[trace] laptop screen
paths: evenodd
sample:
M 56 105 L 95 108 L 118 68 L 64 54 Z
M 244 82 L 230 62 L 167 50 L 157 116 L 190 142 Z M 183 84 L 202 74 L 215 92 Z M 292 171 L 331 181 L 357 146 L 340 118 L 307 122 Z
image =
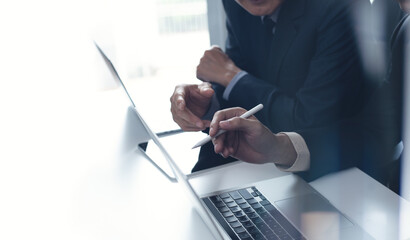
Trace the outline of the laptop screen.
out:
M 94 42 L 99 52 L 103 58 L 107 66 L 115 79 L 119 81 L 125 92 L 130 100 L 131 104 L 130 110 L 136 115 L 138 122 L 135 122 L 145 131 L 140 133 L 146 136 L 147 140 L 141 141 L 143 144 L 148 140 L 151 140 L 154 146 L 158 149 L 162 156 L 166 161 L 169 165 L 169 168 L 178 183 L 184 190 L 187 195 L 192 201 L 193 205 L 212 233 L 217 239 L 223 239 L 221 231 L 217 228 L 216 224 L 212 219 L 210 215 L 206 210 L 206 207 L 194 190 L 188 180 L 186 175 L 184 174 L 168 152 L 163 145 L 160 140 L 156 133 L 153 132 L 146 121 L 142 117 L 138 111 L 135 105 L 124 84 L 120 78 L 111 61 L 107 57 L 99 46 Z

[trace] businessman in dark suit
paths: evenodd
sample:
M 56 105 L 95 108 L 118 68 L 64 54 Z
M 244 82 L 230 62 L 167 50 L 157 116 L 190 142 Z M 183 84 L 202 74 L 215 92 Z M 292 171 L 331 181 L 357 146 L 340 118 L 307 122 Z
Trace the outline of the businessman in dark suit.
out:
M 218 111 L 212 120 L 210 133 L 212 137 L 221 128 L 229 131 L 225 134 L 213 140 L 215 151 L 226 157 L 231 156 L 252 163 L 267 163 L 272 162 L 282 169 L 297 172 L 304 178 L 309 181 L 329 173 L 352 167 L 358 167 L 397 193 L 400 193 L 400 169 L 401 161 L 399 144 L 402 138 L 402 127 L 403 83 L 405 79 L 405 67 L 410 59 L 409 42 L 410 30 L 410 19 L 407 15 L 398 25 L 392 36 L 391 47 L 392 58 L 389 74 L 385 81 L 373 91 L 370 97 L 366 100 L 363 110 L 356 116 L 337 122 L 325 127 L 295 131 L 303 138 L 303 146 L 296 145 L 283 133 L 274 134 L 254 117 L 248 119 L 234 118 L 247 110 L 239 108 L 234 108 Z M 410 13 L 410 0 L 399 1 L 403 9 Z M 308 157 L 301 160 L 300 151 L 302 149 L 308 150 Z
M 203 130 L 210 125 L 207 116 L 212 116 L 213 110 L 236 106 L 249 109 L 260 103 L 264 104 L 264 108 L 256 117 L 273 132 L 297 130 L 323 126 L 355 114 L 361 106 L 363 83 L 360 64 L 350 12 L 355 0 L 263 0 L 259 1 L 243 0 L 223 0 L 227 18 L 228 37 L 225 52 L 218 48 L 214 48 L 205 52 L 197 69 L 197 77 L 205 82 L 199 85 L 178 85 L 171 99 L 171 110 L 175 121 L 185 130 L 195 131 Z M 202 147 L 199 159 L 193 171 L 219 165 L 234 159 L 225 159 L 213 153 L 213 147 L 210 142 Z

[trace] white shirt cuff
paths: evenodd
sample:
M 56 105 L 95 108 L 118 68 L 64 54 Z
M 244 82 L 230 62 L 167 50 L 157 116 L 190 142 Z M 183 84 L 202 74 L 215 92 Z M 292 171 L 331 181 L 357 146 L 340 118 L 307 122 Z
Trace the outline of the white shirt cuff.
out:
M 297 157 L 293 165 L 287 168 L 281 165 L 276 165 L 280 170 L 288 172 L 296 172 L 305 171 L 309 169 L 310 167 L 310 153 L 305 141 L 302 136 L 297 133 L 293 132 L 282 132 L 282 133 L 287 135 L 290 139 L 297 154 Z

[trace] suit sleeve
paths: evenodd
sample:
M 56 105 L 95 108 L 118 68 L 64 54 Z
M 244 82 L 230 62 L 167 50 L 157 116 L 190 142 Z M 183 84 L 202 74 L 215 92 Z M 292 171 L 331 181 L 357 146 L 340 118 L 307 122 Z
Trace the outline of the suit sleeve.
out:
M 229 103 L 221 107 L 240 106 L 248 109 L 260 103 L 264 104 L 265 110 L 256 116 L 274 132 L 285 131 L 321 126 L 328 124 L 353 113 L 362 89 L 361 67 L 355 43 L 354 32 L 352 28 L 348 8 L 339 6 L 339 9 L 327 11 L 318 22 L 316 46 L 311 46 L 316 49 L 312 59 L 309 63 L 309 69 L 302 86 L 293 96 L 279 87 L 249 74 L 242 78 L 233 88 L 229 98 Z M 242 65 L 241 50 L 233 34 L 229 32 L 229 20 L 228 23 L 228 36 L 227 52 L 237 65 Z
M 363 133 L 357 126 L 355 121 L 349 119 L 342 122 L 335 123 L 326 127 L 309 129 L 305 130 L 297 131 L 304 139 L 310 152 L 310 166 L 309 170 L 298 174 L 307 181 L 311 181 L 316 179 L 329 173 L 335 172 L 353 167 L 360 167 L 361 163 L 365 153 L 364 148 L 365 145 Z

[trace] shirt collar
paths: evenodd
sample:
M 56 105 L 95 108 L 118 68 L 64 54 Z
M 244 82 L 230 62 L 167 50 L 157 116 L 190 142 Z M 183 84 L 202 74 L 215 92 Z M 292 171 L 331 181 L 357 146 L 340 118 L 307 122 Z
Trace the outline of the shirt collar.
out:
M 280 10 L 281 8 L 281 6 L 279 6 L 273 13 L 269 15 L 261 16 L 261 20 L 263 23 L 263 21 L 266 17 L 271 18 L 272 21 L 276 23 L 278 19 Z

